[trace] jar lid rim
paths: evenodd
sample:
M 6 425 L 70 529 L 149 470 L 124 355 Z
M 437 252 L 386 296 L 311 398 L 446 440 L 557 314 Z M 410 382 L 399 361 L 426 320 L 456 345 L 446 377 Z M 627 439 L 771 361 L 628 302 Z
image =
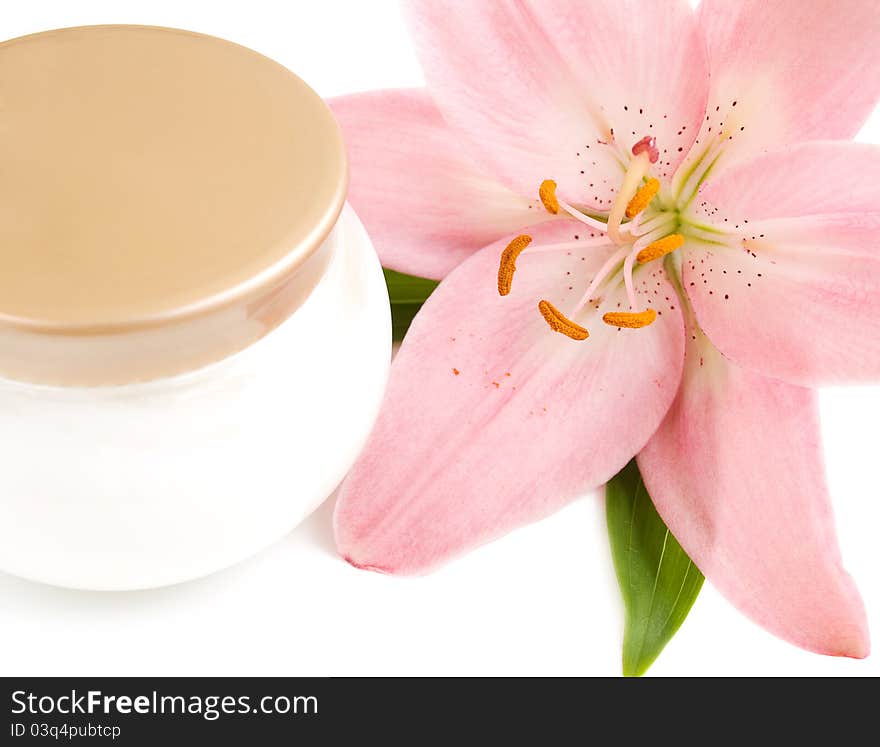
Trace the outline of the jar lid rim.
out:
M 348 181 L 348 165 L 341 131 L 325 102 L 294 73 L 269 58 L 233 42 L 190 31 L 156 26 L 105 25 L 63 28 L 0 42 L 0 291 L 0 335 L 119 335 L 222 313 L 239 304 L 252 308 L 307 265 L 335 227 L 344 204 Z M 297 284 L 303 301 L 315 283 Z M 0 376 L 7 356 L 16 352 L 0 352 Z

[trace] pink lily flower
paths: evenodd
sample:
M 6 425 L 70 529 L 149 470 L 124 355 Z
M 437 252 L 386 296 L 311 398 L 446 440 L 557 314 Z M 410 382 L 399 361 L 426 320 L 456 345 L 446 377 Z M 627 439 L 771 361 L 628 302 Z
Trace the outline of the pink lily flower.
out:
M 870 639 L 860 595 L 841 564 L 823 466 L 814 386 L 880 379 L 880 147 L 846 142 L 873 111 L 880 88 L 880 15 L 873 0 L 704 0 L 695 14 L 685 0 L 470 0 L 466 4 L 413 0 L 405 5 L 430 89 L 371 93 L 331 101 L 347 136 L 352 160 L 351 200 L 372 233 L 386 267 L 444 280 L 413 323 L 394 364 L 387 399 L 368 446 L 343 487 L 334 518 L 338 549 L 355 566 L 391 573 L 418 574 L 555 510 L 613 477 L 635 455 L 660 515 L 704 574 L 737 607 L 768 630 L 804 648 L 825 654 L 865 657 Z

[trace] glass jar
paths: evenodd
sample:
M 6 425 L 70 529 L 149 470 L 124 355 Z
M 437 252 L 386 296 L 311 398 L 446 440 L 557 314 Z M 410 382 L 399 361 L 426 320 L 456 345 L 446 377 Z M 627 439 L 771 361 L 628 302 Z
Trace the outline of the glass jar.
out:
M 390 361 L 390 314 L 381 268 L 361 223 L 344 202 L 348 171 L 340 132 L 323 101 L 290 71 L 250 50 L 209 36 L 155 27 L 101 26 L 57 30 L 0 43 L 0 460 L 0 571 L 75 589 L 135 589 L 171 584 L 206 575 L 250 556 L 285 535 L 331 493 L 355 459 L 378 411 Z

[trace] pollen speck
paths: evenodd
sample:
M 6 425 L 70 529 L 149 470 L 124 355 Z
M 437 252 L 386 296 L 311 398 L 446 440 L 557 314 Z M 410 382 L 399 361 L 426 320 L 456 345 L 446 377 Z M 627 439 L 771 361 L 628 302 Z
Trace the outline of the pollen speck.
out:
M 459 376 L 461 372 L 457 368 L 453 368 L 452 370 L 454 375 L 457 376 Z

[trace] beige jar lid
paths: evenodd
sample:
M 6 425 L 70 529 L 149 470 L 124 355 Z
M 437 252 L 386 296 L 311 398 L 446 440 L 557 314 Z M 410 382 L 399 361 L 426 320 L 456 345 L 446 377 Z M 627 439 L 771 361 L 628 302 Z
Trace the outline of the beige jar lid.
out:
M 217 38 L 174 29 L 137 26 L 94 26 L 45 32 L 0 43 L 0 377 L 64 385 L 101 385 L 150 379 L 196 368 L 243 349 L 282 322 L 303 302 L 323 274 L 330 252 L 327 241 L 344 205 L 348 168 L 340 132 L 328 108 L 312 89 L 287 69 L 254 51 Z

